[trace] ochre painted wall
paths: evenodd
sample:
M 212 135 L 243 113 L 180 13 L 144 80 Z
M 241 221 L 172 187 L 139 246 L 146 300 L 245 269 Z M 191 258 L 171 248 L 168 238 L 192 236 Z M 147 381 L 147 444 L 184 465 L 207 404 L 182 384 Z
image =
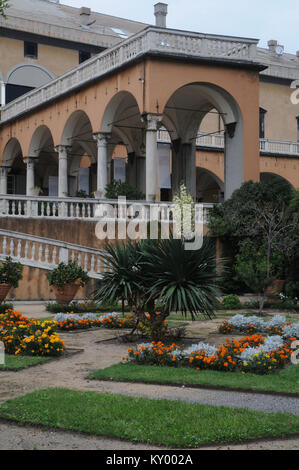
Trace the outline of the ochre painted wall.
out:
M 78 51 L 42 44 L 38 44 L 38 59 L 31 59 L 24 56 L 24 41 L 4 37 L 0 37 L 0 71 L 4 79 L 5 79 L 9 71 L 14 67 L 22 63 L 29 63 L 43 66 L 56 76 L 60 75 L 71 69 L 79 64 L 79 56 Z

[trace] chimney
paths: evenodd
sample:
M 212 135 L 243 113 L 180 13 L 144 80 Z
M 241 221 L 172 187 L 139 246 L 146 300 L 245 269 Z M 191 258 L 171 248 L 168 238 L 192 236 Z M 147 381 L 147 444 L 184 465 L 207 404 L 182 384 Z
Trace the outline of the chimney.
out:
M 276 52 L 276 48 L 278 45 L 278 41 L 276 40 L 269 40 L 268 43 L 269 50 L 271 53 L 275 53 Z
M 155 8 L 156 26 L 163 28 L 166 28 L 166 18 L 168 11 L 168 4 L 162 3 L 158 3 L 153 7 Z
M 82 26 L 83 25 L 89 25 L 87 24 L 91 22 L 90 21 L 91 9 L 87 7 L 81 7 L 79 10 L 80 18 Z
M 279 42 L 275 40 L 271 40 L 269 41 L 268 42 L 269 52 L 277 57 L 282 57 L 284 53 L 284 46 L 277 43 Z

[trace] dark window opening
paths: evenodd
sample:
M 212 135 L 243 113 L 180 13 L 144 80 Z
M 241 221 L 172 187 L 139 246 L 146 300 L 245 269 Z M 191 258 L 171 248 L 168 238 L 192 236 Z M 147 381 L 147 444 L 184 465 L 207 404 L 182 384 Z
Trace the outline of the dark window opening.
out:
M 10 102 L 27 93 L 34 89 L 34 87 L 21 86 L 19 85 L 7 84 L 6 87 L 6 103 L 10 103 Z
M 260 138 L 263 139 L 265 138 L 265 116 L 267 112 L 265 109 L 261 108 L 260 109 Z
M 299 116 L 296 117 L 297 121 L 297 140 L 299 143 Z
M 91 58 L 91 53 L 86 51 L 79 51 L 79 64 L 80 64 Z
M 38 44 L 33 42 L 29 42 L 25 41 L 24 44 L 24 55 L 25 57 L 37 59 L 38 57 Z

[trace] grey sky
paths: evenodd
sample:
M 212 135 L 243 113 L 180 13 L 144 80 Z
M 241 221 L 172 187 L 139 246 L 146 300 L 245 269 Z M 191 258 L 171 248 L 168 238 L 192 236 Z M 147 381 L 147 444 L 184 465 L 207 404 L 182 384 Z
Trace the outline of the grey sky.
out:
M 298 26 L 299 18 L 299 0 L 287 0 L 283 2 L 278 0 L 171 0 L 164 2 L 169 4 L 168 27 L 210 33 L 232 35 L 259 38 L 261 47 L 265 47 L 269 39 L 276 39 L 285 46 L 285 51 L 295 53 L 299 48 Z M 154 23 L 153 6 L 159 0 L 60 0 L 62 3 L 77 7 L 86 6 L 103 13 L 153 24 Z

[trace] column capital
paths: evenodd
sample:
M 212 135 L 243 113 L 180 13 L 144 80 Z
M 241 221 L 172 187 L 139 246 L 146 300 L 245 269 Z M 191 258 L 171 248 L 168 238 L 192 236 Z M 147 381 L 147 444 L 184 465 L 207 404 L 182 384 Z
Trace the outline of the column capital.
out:
M 23 159 L 25 163 L 25 164 L 29 165 L 31 164 L 35 164 L 35 163 L 38 159 L 38 157 L 36 156 L 26 156 L 28 157 L 24 157 Z
M 145 123 L 147 132 L 148 131 L 157 131 L 159 128 L 162 122 L 163 116 L 158 114 L 148 113 L 143 113 L 141 117 L 142 121 Z
M 111 133 L 109 132 L 96 132 L 92 134 L 95 141 L 99 144 L 103 143 L 104 144 L 106 145 L 111 137 Z
M 59 154 L 59 158 L 63 158 L 63 157 L 67 158 L 68 152 L 70 151 L 71 147 L 70 145 L 58 145 L 54 147 L 54 150 Z

